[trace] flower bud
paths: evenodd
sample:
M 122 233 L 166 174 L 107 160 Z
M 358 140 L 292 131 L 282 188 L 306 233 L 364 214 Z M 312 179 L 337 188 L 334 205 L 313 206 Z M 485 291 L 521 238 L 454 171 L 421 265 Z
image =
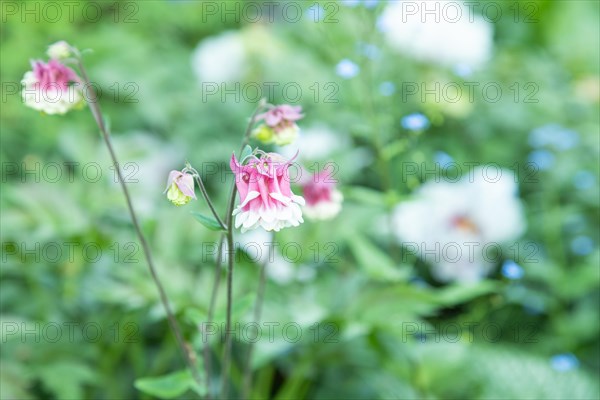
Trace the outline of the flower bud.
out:
M 70 45 L 65 41 L 59 41 L 49 46 L 47 51 L 47 55 L 52 59 L 60 60 L 65 59 L 71 57 L 72 53 L 72 49 Z
M 174 170 L 170 172 L 165 192 L 167 193 L 167 199 L 177 206 L 186 205 L 192 198 L 196 199 L 194 191 L 194 177 L 190 174 L 180 171 Z
M 264 143 L 272 143 L 274 134 L 273 130 L 265 124 L 261 124 L 259 127 L 255 128 L 252 132 L 252 137 Z
M 281 105 L 272 108 L 266 112 L 257 116 L 257 120 L 264 120 L 265 122 L 253 131 L 253 137 L 265 143 L 274 143 L 280 146 L 286 145 L 292 143 L 297 137 L 300 129 L 295 122 L 303 117 L 300 106 Z

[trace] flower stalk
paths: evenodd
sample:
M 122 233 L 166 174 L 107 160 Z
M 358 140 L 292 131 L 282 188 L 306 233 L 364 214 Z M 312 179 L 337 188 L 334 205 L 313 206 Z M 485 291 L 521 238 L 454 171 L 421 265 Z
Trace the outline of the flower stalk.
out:
M 232 296 L 232 289 L 234 262 L 233 227 L 233 213 L 237 191 L 237 188 L 234 174 L 234 182 L 233 182 L 226 215 L 226 225 L 227 229 L 226 234 L 228 257 L 227 282 L 227 295 L 226 316 L 225 339 L 225 345 L 223 353 L 221 393 L 221 399 L 228 399 L 228 384 L 231 356 L 231 352 L 232 342 L 230 332 L 231 322 Z M 249 141 L 253 126 L 259 113 L 266 105 L 265 101 L 261 100 L 258 106 L 254 112 L 249 122 L 240 147 L 240 156 Z
M 170 327 L 174 334 L 179 347 L 190 371 L 197 384 L 201 385 L 202 381 L 196 367 L 195 356 L 192 349 L 185 342 L 178 323 L 174 316 L 170 306 L 163 286 L 155 268 L 153 260 L 149 246 L 143 234 L 136 215 L 129 192 L 122 174 L 117 157 L 111 142 L 110 134 L 106 126 L 98 101 L 97 96 L 95 92 L 79 55 L 77 56 L 77 65 L 79 69 L 85 85 L 89 88 L 88 94 L 90 97 L 87 101 L 93 116 L 101 133 L 115 167 L 120 185 L 125 198 L 132 223 L 141 246 L 152 278 L 158 290 L 161 302 L 166 312 Z
M 191 172 L 195 179 L 200 189 L 202 194 L 206 201 L 215 219 L 222 229 L 224 230 L 228 229 L 226 225 L 219 216 L 215 209 L 213 204 L 208 194 L 204 185 L 201 177 L 197 171 L 189 166 L 189 165 L 184 168 L 183 172 L 187 172 L 187 171 Z

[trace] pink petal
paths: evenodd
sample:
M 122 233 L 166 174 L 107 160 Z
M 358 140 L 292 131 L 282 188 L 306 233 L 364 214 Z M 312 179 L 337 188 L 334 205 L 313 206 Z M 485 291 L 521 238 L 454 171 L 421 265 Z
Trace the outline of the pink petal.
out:
M 183 194 L 192 198 L 196 199 L 194 191 L 194 177 L 189 174 L 183 174 L 174 181 Z
M 164 192 L 163 193 L 168 191 L 168 190 L 171 186 L 174 180 L 180 176 L 183 175 L 181 171 L 174 170 L 170 172 L 168 178 L 167 186 Z
M 271 126 L 275 126 L 280 123 L 282 119 L 283 119 L 281 114 L 274 109 L 266 113 L 265 121 L 267 125 Z

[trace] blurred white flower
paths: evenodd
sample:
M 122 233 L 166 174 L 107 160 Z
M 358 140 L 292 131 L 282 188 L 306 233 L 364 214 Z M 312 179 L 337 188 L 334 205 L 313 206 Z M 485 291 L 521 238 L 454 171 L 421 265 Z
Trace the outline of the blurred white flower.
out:
M 456 183 L 440 182 L 425 183 L 418 191 L 415 199 L 399 204 L 394 211 L 393 218 L 394 235 L 403 243 L 408 251 L 413 251 L 433 267 L 432 272 L 436 279 L 443 281 L 473 282 L 479 280 L 485 276 L 499 259 L 493 252 L 508 241 L 516 239 L 524 231 L 525 227 L 521 202 L 517 197 L 517 189 L 512 172 L 505 170 L 496 170 L 502 173 L 497 177 L 491 173 L 487 174 L 485 168 L 477 168 Z
M 191 57 L 192 69 L 200 82 L 215 82 L 215 83 L 239 81 L 243 76 L 246 70 L 247 59 L 248 57 L 241 32 L 236 32 L 228 31 L 212 37 L 207 38 L 200 42 L 194 51 Z
M 291 145 L 277 148 L 277 152 L 290 159 L 297 154 L 300 159 L 311 161 L 328 159 L 332 153 L 342 151 L 348 147 L 348 141 L 347 137 L 335 132 L 325 125 L 317 125 L 306 128 L 303 127 L 297 140 Z
M 417 3 L 398 1 L 390 2 L 378 20 L 378 27 L 384 34 L 391 47 L 418 60 L 438 64 L 452 68 L 458 66 L 476 68 L 484 64 L 491 56 L 493 48 L 493 26 L 478 15 L 473 15 L 471 20 L 470 11 L 459 2 L 453 2 L 445 0 L 437 0 Z M 424 9 L 438 11 L 426 13 Z M 416 7 L 416 12 L 408 7 Z

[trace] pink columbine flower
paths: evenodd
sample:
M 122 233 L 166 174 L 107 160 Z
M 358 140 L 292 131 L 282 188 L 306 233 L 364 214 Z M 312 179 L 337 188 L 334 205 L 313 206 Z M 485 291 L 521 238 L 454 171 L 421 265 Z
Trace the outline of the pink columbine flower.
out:
M 332 177 L 330 172 L 325 169 L 312 175 L 311 179 L 307 180 L 303 185 L 303 194 L 307 204 L 303 208 L 304 213 L 309 219 L 316 220 L 328 220 L 333 218 L 340 212 L 343 199 L 343 194 L 336 189 L 336 180 Z
M 291 190 L 288 172 L 290 161 L 275 153 L 265 153 L 259 158 L 254 156 L 244 165 L 240 164 L 234 154 L 231 159 L 230 166 L 236 177 L 236 184 L 240 197 L 240 205 L 234 210 L 235 226 L 245 232 L 260 226 L 267 231 L 278 231 L 283 228 L 298 225 L 303 222 L 302 213 L 300 206 L 305 204 L 304 199 L 300 196 L 294 195 Z
M 258 121 L 264 120 L 264 123 L 262 124 L 253 131 L 253 136 L 265 143 L 274 143 L 281 146 L 292 143 L 296 138 L 299 132 L 299 128 L 295 121 L 303 118 L 301 106 L 281 105 L 272 108 L 266 112 L 257 116 Z
M 50 114 L 64 114 L 71 109 L 82 105 L 83 99 L 81 91 L 81 80 L 73 70 L 54 58 L 47 62 L 37 61 L 32 61 L 32 71 L 28 71 L 24 76 L 21 82 L 23 86 L 22 96 L 25 104 L 34 109 Z
M 196 199 L 194 188 L 194 178 L 190 173 L 174 170 L 169 173 L 166 191 L 167 195 L 167 198 L 174 204 L 178 206 L 187 204 L 192 198 Z

